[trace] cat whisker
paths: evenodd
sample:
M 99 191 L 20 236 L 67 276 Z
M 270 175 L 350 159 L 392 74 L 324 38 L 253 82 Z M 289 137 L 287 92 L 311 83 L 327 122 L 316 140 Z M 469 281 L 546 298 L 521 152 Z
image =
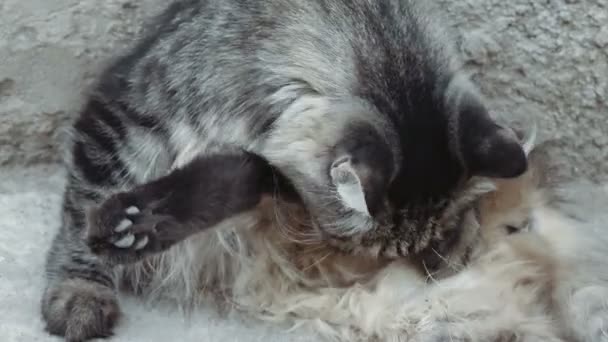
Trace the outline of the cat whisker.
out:
M 426 274 L 426 281 L 431 280 L 435 285 L 440 286 L 440 285 L 439 281 L 435 278 L 433 277 L 433 273 L 429 270 L 425 262 L 423 262 L 423 266 Z
M 317 266 L 326 259 L 333 253 L 329 252 L 323 256 L 316 260 L 314 262 L 307 266 L 302 269 L 303 272 L 305 272 L 316 266 Z
M 434 253 L 436 255 L 444 261 L 448 267 L 452 268 L 454 270 L 465 267 L 465 265 L 461 263 L 458 263 L 450 260 L 444 256 L 440 254 L 437 250 L 433 248 L 432 250 Z

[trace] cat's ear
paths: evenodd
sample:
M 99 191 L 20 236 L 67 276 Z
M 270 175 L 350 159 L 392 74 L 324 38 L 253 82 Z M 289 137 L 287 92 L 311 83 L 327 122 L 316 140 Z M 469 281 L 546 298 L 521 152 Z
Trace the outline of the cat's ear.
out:
M 388 144 L 372 125 L 361 123 L 351 123 L 345 130 L 344 137 L 336 146 L 329 172 L 331 180 L 345 206 L 367 215 L 374 214 L 381 204 L 394 171 L 394 164 L 392 152 Z
M 470 175 L 497 178 L 510 178 L 519 176 L 527 170 L 527 155 L 522 143 L 513 130 L 497 123 L 489 114 L 481 99 L 474 91 L 459 91 L 456 96 L 450 99 L 449 104 L 451 106 L 450 131 L 454 152 L 459 156 Z

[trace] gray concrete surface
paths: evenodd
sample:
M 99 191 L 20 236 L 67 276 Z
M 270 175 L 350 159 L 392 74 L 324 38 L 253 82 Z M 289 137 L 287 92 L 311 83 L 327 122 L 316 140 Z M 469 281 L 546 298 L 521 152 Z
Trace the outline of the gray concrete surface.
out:
M 563 151 L 582 174 L 601 180 L 608 180 L 608 2 L 604 0 L 435 0 L 445 8 L 456 29 L 462 32 L 462 39 L 459 43 L 475 76 L 493 102 L 493 110 L 504 113 L 540 113 L 541 132 L 544 137 L 552 136 L 563 139 Z M 168 1 L 156 0 L 0 0 L 0 164 L 11 164 L 56 161 L 60 128 L 79 106 L 87 85 L 106 58 L 126 44 L 138 30 L 140 21 Z

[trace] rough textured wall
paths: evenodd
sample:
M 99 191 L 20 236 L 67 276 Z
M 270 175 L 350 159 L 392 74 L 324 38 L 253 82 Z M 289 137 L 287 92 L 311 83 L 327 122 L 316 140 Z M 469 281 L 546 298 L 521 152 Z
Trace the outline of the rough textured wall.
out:
M 608 0 L 437 0 L 448 11 L 450 19 L 462 34 L 461 48 L 485 93 L 494 100 L 494 109 L 500 112 L 537 113 L 542 138 L 553 137 L 562 139 L 563 150 L 581 174 L 600 180 L 608 180 Z
M 56 150 L 63 126 L 81 105 L 82 94 L 101 65 L 116 51 L 137 33 L 143 18 L 158 10 L 158 5 L 167 2 L 162 0 L 0 0 L 0 164 L 47 161 L 52 161 L 58 158 Z
M 436 0 L 445 8 L 457 29 L 463 32 L 461 46 L 471 68 L 485 92 L 494 101 L 493 109 L 499 112 L 539 113 L 543 136 L 553 135 L 564 139 L 563 149 L 581 172 L 597 179 L 608 180 L 608 2 L 603 0 Z M 167 0 L 0 0 L 0 164 L 56 160 L 57 130 L 81 103 L 81 94 L 104 59 L 125 44 L 138 30 L 138 23 Z

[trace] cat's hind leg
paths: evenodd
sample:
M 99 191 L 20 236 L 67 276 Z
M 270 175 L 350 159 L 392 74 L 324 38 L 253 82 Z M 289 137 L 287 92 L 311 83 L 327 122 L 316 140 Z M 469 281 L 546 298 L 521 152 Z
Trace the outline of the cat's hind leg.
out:
M 66 341 L 85 341 L 92 338 L 110 336 L 121 315 L 115 285 L 115 280 L 112 268 L 105 264 L 90 253 L 81 236 L 84 219 L 84 215 L 78 205 L 73 204 L 74 192 L 69 187 L 64 200 L 64 213 L 63 224 L 59 233 L 54 240 L 47 258 L 46 272 L 47 280 L 46 288 L 43 294 L 41 309 L 43 317 L 46 323 L 46 328 L 49 333 L 65 337 Z
M 69 342 L 84 341 L 90 338 L 111 336 L 113 329 L 120 317 L 121 313 L 115 291 L 109 286 L 102 285 L 95 282 L 76 277 L 71 279 L 64 279 L 50 285 L 45 294 L 42 312 L 47 324 L 47 331 L 52 334 L 63 336 Z

